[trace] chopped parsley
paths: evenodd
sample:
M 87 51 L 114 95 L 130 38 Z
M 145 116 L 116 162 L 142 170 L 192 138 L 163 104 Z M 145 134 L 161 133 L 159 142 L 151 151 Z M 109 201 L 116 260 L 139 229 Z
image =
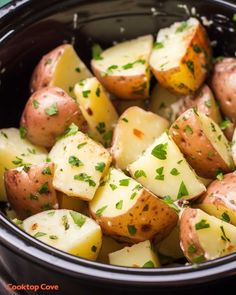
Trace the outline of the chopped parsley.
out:
M 79 73 L 81 72 L 81 69 L 78 67 L 77 68 L 76 66 L 75 71 Z
M 129 234 L 131 235 L 135 235 L 137 231 L 136 227 L 133 225 L 129 225 L 127 226 Z
M 44 203 L 41 207 L 42 210 L 45 211 L 52 209 L 52 205 L 51 204 L 47 202 L 48 203 Z
M 236 22 L 236 13 L 234 13 L 232 19 L 232 20 Z
M 8 138 L 8 137 L 6 133 L 2 131 L 1 130 L 1 135 L 5 137 L 7 140 Z
M 188 125 L 186 125 L 184 129 L 184 132 L 190 135 L 194 133 L 193 132 L 192 128 Z
M 101 89 L 98 87 L 97 86 L 96 92 L 96 96 L 99 97 L 100 97 Z
M 197 264 L 201 263 L 205 261 L 205 259 L 204 255 L 199 255 L 201 256 L 197 256 L 193 258 L 192 257 L 192 262 L 196 264 Z
M 221 220 L 222 220 L 229 223 L 231 221 L 229 216 L 225 211 L 221 216 Z
M 84 143 L 81 143 L 77 145 L 77 149 L 80 149 L 88 143 L 86 142 L 82 142 Z
M 52 175 L 52 173 L 50 169 L 50 167 L 45 167 L 42 172 L 43 175 Z
M 41 194 L 45 194 L 49 193 L 48 182 L 45 182 L 38 190 L 39 193 Z
M 167 146 L 168 144 L 166 143 L 164 144 L 160 144 L 155 147 L 154 148 L 151 153 L 153 156 L 161 160 L 163 160 L 167 159 Z
M 75 156 L 70 156 L 68 161 L 69 165 L 70 163 L 72 167 L 78 167 L 83 166 L 83 165 L 82 161 Z
M 134 176 L 136 179 L 142 177 L 147 177 L 147 176 L 144 170 L 136 170 L 134 174 Z
M 94 244 L 91 248 L 91 251 L 95 253 L 96 253 L 97 249 L 97 248 Z
M 111 74 L 109 75 L 113 74 L 113 71 L 119 68 L 118 67 L 117 65 L 112 65 L 108 67 L 106 71 L 106 74 L 108 75 Z
M 109 185 L 113 192 L 115 189 L 117 189 L 117 186 L 114 184 L 109 184 Z
M 180 172 L 175 168 L 173 168 L 170 172 L 171 175 L 176 176 L 180 174 Z
M 38 232 L 33 236 L 36 238 L 37 238 L 47 235 L 47 234 L 42 232 Z
M 45 113 L 49 116 L 53 116 L 57 114 L 58 112 L 58 108 L 57 103 L 53 103 L 51 106 L 45 109 Z
M 77 212 L 73 211 L 70 211 L 70 214 L 74 222 L 77 226 L 82 227 L 86 221 L 86 217 Z
M 82 91 L 82 94 L 84 98 L 88 98 L 88 97 L 91 92 L 91 90 L 86 90 Z
M 97 163 L 97 165 L 95 166 L 95 170 L 101 172 L 101 174 L 104 170 L 106 166 L 107 165 L 103 162 L 101 162 Z
M 184 182 L 182 181 L 180 185 L 180 186 L 177 197 L 178 199 L 184 196 L 188 196 L 189 194 L 189 193 Z
M 211 100 L 208 100 L 204 102 L 204 105 L 209 108 L 211 108 L 212 104 Z
M 189 70 L 193 75 L 194 73 L 194 62 L 190 60 L 188 60 L 185 62 Z
M 99 122 L 97 126 L 96 125 L 96 130 L 101 134 L 105 133 L 106 129 L 105 123 L 103 122 Z
M 121 210 L 123 206 L 123 200 L 121 200 L 117 203 L 116 204 L 116 209 Z
M 192 46 L 193 50 L 197 53 L 201 53 L 202 51 L 202 49 L 196 44 L 192 44 Z
M 29 198 L 31 200 L 38 200 L 38 196 L 34 195 L 35 194 L 30 193 Z
M 144 264 L 142 267 L 143 268 L 154 268 L 155 266 L 153 262 L 153 261 L 150 260 L 145 263 Z
M 197 249 L 196 248 L 194 244 L 190 244 L 188 247 L 188 253 L 191 254 L 195 253 Z
M 95 187 L 96 185 L 96 184 L 91 178 L 91 176 L 90 176 L 85 173 L 81 173 L 79 174 L 78 174 L 74 176 L 74 180 L 84 181 L 85 182 L 89 184 L 89 186 Z
M 65 215 L 63 215 L 62 218 L 62 223 L 64 227 L 65 230 L 68 230 L 70 226 L 68 221 L 68 217 Z
M 176 32 L 177 33 L 181 33 L 188 28 L 188 26 L 187 22 L 183 22 L 177 27 Z
M 119 185 L 122 186 L 129 186 L 130 179 L 122 179 L 119 181 Z
M 180 209 L 178 207 L 174 202 L 170 196 L 165 196 L 164 195 L 163 200 L 167 205 L 173 209 L 178 213 L 180 212 Z
M 33 107 L 36 109 L 38 109 L 39 105 L 40 105 L 39 101 L 34 99 L 32 102 Z
M 230 239 L 226 236 L 225 231 L 223 226 L 220 226 L 220 227 L 222 234 L 221 239 L 225 241 L 226 243 L 226 241 L 230 242 Z
M 107 205 L 106 205 L 102 207 L 96 211 L 96 215 L 99 216 L 101 216 L 107 207 Z
M 52 59 L 50 58 L 46 60 L 44 64 L 45 66 L 51 64 L 52 63 Z
M 65 138 L 69 136 L 75 135 L 78 131 L 79 130 L 78 126 L 73 123 L 67 128 L 66 128 L 63 135 L 59 137 L 59 139 L 61 138 Z
M 127 118 L 123 117 L 122 120 L 123 121 L 127 123 L 129 122 Z
M 92 55 L 93 59 L 98 60 L 102 60 L 103 58 L 101 55 L 103 50 L 102 49 L 100 45 L 98 44 L 94 44 L 92 48 Z
M 159 167 L 161 168 L 156 169 L 157 177 L 156 175 L 155 179 L 160 180 L 164 180 L 164 176 L 163 171 L 164 171 L 164 167 Z
M 209 228 L 210 226 L 209 222 L 208 224 L 207 221 L 204 219 L 201 220 L 201 221 L 195 224 L 195 229 L 197 230 L 206 229 L 204 228 Z
M 58 238 L 58 236 L 54 235 L 50 235 L 49 238 L 53 240 L 57 240 Z
M 224 178 L 224 176 L 222 172 L 220 170 L 218 173 L 217 171 L 216 178 L 220 181 L 222 181 Z
M 55 211 L 50 211 L 52 212 L 48 212 L 47 215 L 50 216 L 54 216 L 55 215 Z
M 164 44 L 161 42 L 155 42 L 153 48 L 155 49 L 159 49 L 164 48 Z
M 27 131 L 26 127 L 22 126 L 21 125 L 19 129 L 20 137 L 23 139 L 26 137 Z
M 131 194 L 130 199 L 132 200 L 137 196 L 137 192 L 135 192 Z
M 228 128 L 231 122 L 229 121 L 231 120 L 226 119 L 225 120 L 221 122 L 219 126 L 220 126 L 221 130 L 224 130 Z
M 132 68 L 133 68 L 134 65 L 139 63 L 144 64 L 145 64 L 146 61 L 142 59 L 138 59 L 140 60 L 136 60 L 135 62 L 126 64 L 127 65 L 125 65 L 121 67 L 125 70 Z

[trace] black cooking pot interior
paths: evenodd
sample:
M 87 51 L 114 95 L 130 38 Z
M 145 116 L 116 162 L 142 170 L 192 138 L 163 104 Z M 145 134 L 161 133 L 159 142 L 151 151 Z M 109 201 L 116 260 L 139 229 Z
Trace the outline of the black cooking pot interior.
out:
M 98 43 L 105 48 L 116 42 L 151 33 L 155 35 L 160 28 L 168 26 L 174 22 L 187 19 L 190 15 L 200 18 L 205 25 L 213 45 L 215 56 L 235 56 L 236 48 L 236 23 L 232 18 L 236 10 L 236 5 L 234 1 L 212 0 L 187 0 L 183 1 L 165 0 L 160 1 L 150 0 L 114 0 L 94 1 L 69 0 L 65 1 L 55 0 L 14 1 L 0 10 L 0 96 L 1 100 L 0 115 L 0 128 L 18 126 L 21 113 L 29 95 L 29 83 L 31 74 L 36 64 L 43 55 L 58 45 L 68 41 L 73 43 L 79 55 L 89 67 L 91 56 L 91 47 L 94 43 Z M 72 256 L 50 247 L 24 233 L 13 224 L 1 212 L 0 217 L 0 235 L 1 262 L 0 271 L 8 273 L 8 283 L 40 284 L 45 283 L 59 285 L 59 291 L 45 292 L 45 294 L 79 294 L 107 294 L 109 290 L 114 294 L 123 292 L 148 294 L 155 292 L 163 294 L 180 294 L 199 292 L 204 290 L 209 292 L 217 286 L 217 291 L 222 287 L 236 285 L 236 253 L 198 266 L 184 266 L 155 269 L 131 269 L 101 264 Z

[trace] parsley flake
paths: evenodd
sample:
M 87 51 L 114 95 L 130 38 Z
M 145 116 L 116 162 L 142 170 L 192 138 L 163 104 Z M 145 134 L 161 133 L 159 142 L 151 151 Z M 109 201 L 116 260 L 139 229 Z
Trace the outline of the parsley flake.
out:
M 209 222 L 208 224 L 207 221 L 204 219 L 201 220 L 201 221 L 195 224 L 195 229 L 197 230 L 206 229 L 204 228 L 209 228 L 210 226 Z
M 86 217 L 77 212 L 73 211 L 70 211 L 70 214 L 74 222 L 77 226 L 82 227 L 86 221 Z
M 154 148 L 151 153 L 153 156 L 161 160 L 163 160 L 167 159 L 167 146 L 168 144 L 166 143 L 164 144 L 160 144 L 155 147 Z
M 45 113 L 49 116 L 53 116 L 57 114 L 58 112 L 58 108 L 57 103 L 53 103 L 51 106 L 45 109 Z

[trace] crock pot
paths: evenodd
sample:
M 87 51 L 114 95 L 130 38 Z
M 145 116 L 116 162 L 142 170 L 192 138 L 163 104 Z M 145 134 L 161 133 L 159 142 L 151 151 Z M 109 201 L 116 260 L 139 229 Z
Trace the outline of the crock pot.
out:
M 22 0 L 12 2 L 0 9 L 0 95 L 1 99 L 0 116 L 0 128 L 18 126 L 19 119 L 24 105 L 29 95 L 29 82 L 31 73 L 41 56 L 60 44 L 68 42 L 73 43 L 82 60 L 88 65 L 91 58 L 90 48 L 93 43 L 100 43 L 104 49 L 113 43 L 150 33 L 155 35 L 159 28 L 167 26 L 174 22 L 186 19 L 191 15 L 200 18 L 206 27 L 213 45 L 215 55 L 236 56 L 236 22 L 232 20 L 236 9 L 236 1 L 210 0 L 187 0 L 183 1 L 167 0 L 76 0 Z M 4 281 L 6 293 L 7 284 L 58 285 L 59 290 L 40 290 L 39 294 L 61 294 L 65 295 L 84 294 L 118 294 L 125 293 L 148 294 L 152 293 L 165 294 L 193 294 L 201 292 L 225 291 L 236 286 L 236 254 L 231 255 L 195 266 L 187 265 L 154 269 L 133 269 L 102 264 L 78 258 L 52 248 L 33 238 L 19 229 L 0 212 L 0 274 L 4 272 L 8 273 L 8 281 Z M 28 289 L 29 294 L 34 293 Z

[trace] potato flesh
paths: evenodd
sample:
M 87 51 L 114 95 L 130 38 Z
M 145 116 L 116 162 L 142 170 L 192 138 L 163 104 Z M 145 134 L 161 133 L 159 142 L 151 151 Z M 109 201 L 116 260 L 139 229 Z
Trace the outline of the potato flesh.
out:
M 102 52 L 102 60 L 94 60 L 92 61 L 101 72 L 105 74 L 109 68 L 109 67 L 113 65 L 117 66 L 117 68 L 109 72 L 109 75 L 114 76 L 127 76 L 146 75 L 146 70 L 148 66 L 148 59 L 151 52 L 153 42 L 153 38 L 150 34 L 146 36 L 143 36 L 132 40 L 123 42 L 116 45 Z M 124 66 L 130 63 L 134 63 L 135 61 L 136 63 L 131 67 L 127 69 L 123 69 L 123 65 Z M 145 60 L 145 63 L 137 62 L 139 60 Z
M 113 142 L 111 152 L 115 160 L 116 167 L 122 169 L 126 169 L 128 165 L 136 160 L 155 139 L 157 137 L 161 135 L 165 131 L 169 124 L 167 120 L 153 113 L 144 111 L 140 108 L 136 107 L 131 107 L 122 114 L 115 128 L 114 133 Z
M 65 194 L 58 191 L 57 193 L 57 197 L 60 209 L 67 209 L 82 213 L 83 214 L 88 215 L 86 214 L 87 208 L 86 202 L 79 199 L 75 197 L 70 197 L 66 195 Z
M 118 215 L 121 215 L 127 212 L 130 208 L 134 206 L 142 191 L 142 190 L 139 188 L 143 186 L 137 187 L 138 183 L 131 178 L 126 176 L 123 172 L 119 170 L 114 168 L 110 168 L 105 185 L 100 186 L 96 192 L 95 196 L 90 203 L 90 207 L 93 212 L 97 212 L 101 207 L 107 206 L 102 215 L 106 217 L 114 217 Z M 122 202 L 122 207 L 121 204 L 118 210 L 117 208 L 117 204 Z M 124 183 L 126 181 L 128 185 L 119 185 L 123 182 Z M 135 198 L 132 199 L 131 197 L 135 192 L 136 194 Z
M 196 197 L 206 190 L 205 186 L 198 180 L 194 171 L 190 167 L 174 142 L 165 132 L 154 142 L 138 160 L 128 166 L 128 170 L 135 179 L 135 172 L 139 170 L 143 170 L 147 177 L 141 177 L 136 180 L 155 194 L 161 197 L 170 196 L 172 200 L 176 200 L 180 198 L 189 199 Z M 166 145 L 166 159 L 160 159 L 152 155 L 152 152 L 154 148 L 161 145 Z M 159 173 L 155 170 L 164 168 L 162 172 L 159 170 Z M 174 173 L 172 169 L 177 169 L 177 173 Z M 179 173 L 176 175 L 171 174 L 171 172 L 175 174 Z M 187 190 L 183 189 L 184 185 Z M 159 179 L 155 178 L 159 177 Z
M 24 220 L 22 226 L 23 230 L 47 244 L 68 253 L 85 258 L 95 260 L 99 252 L 102 241 L 102 233 L 98 224 L 91 219 L 74 211 L 63 209 L 59 210 L 51 210 L 42 212 L 32 216 Z M 80 226 L 74 222 L 73 214 L 80 214 L 78 216 L 84 220 L 84 224 Z
M 231 170 L 234 166 L 233 162 L 232 157 L 229 151 L 230 149 L 228 140 L 226 138 L 220 128 L 212 119 L 201 113 L 197 113 L 199 114 L 199 121 L 201 125 L 201 127 L 204 133 L 210 141 L 214 148 L 219 154 L 228 166 Z M 221 140 L 218 139 L 220 136 Z
M 4 181 L 3 179 L 5 170 L 15 168 L 21 165 L 21 163 L 34 164 L 40 164 L 43 162 L 45 162 L 48 154 L 46 149 L 36 146 L 32 144 L 27 140 L 20 137 L 19 130 L 15 128 L 0 129 L 0 160 L 1 158 L 0 165 L 0 201 L 6 201 L 7 199 L 6 193 L 4 185 Z M 20 164 L 14 164 L 13 162 L 18 163 Z M 19 160 L 22 159 L 22 161 Z
M 236 129 L 235 129 L 232 140 L 232 145 L 231 149 L 234 163 L 236 167 Z
M 89 127 L 89 135 L 94 139 L 100 142 L 105 145 L 109 145 L 112 135 L 108 136 L 112 131 L 114 125 L 118 119 L 118 115 L 105 90 L 96 78 L 89 78 L 75 85 L 74 91 L 76 96 L 77 101 L 79 105 L 83 115 L 88 123 Z M 99 128 L 100 124 L 104 124 L 104 128 Z
M 77 55 L 75 51 L 71 45 L 68 45 L 64 50 L 63 54 L 58 61 L 58 62 L 53 73 L 52 79 L 50 83 L 50 86 L 56 86 L 61 88 L 65 91 L 71 96 L 74 96 L 73 92 L 73 88 L 75 84 L 76 83 L 83 79 L 84 79 L 88 78 L 93 76 L 92 75 L 86 66 Z
M 90 200 L 93 198 L 100 181 L 102 177 L 110 165 L 111 161 L 111 157 L 107 150 L 84 134 L 78 131 L 76 134 L 60 139 L 54 146 L 50 152 L 49 156 L 55 165 L 55 171 L 53 181 L 53 187 L 69 196 L 76 197 L 83 200 Z M 75 157 L 82 162 L 78 166 L 74 166 L 68 162 L 72 157 Z M 101 162 L 103 169 L 100 171 L 95 168 Z M 82 146 L 78 145 L 82 144 Z
M 210 226 L 207 228 L 196 230 L 196 233 L 200 244 L 205 253 L 204 255 L 207 260 L 210 260 L 227 255 L 236 251 L 236 227 L 217 218 L 209 215 L 197 208 L 197 214 L 193 222 L 195 224 L 199 223 L 202 220 L 206 220 L 206 222 Z M 230 241 L 226 240 L 229 239 Z
M 138 267 L 142 268 L 145 264 L 149 265 L 151 261 L 153 267 L 160 267 L 159 259 L 156 255 L 152 250 L 151 242 L 148 239 L 147 241 L 141 242 L 137 244 L 130 247 L 126 247 L 121 250 L 114 252 L 109 254 L 109 260 L 110 264 L 123 266 L 130 267 Z

